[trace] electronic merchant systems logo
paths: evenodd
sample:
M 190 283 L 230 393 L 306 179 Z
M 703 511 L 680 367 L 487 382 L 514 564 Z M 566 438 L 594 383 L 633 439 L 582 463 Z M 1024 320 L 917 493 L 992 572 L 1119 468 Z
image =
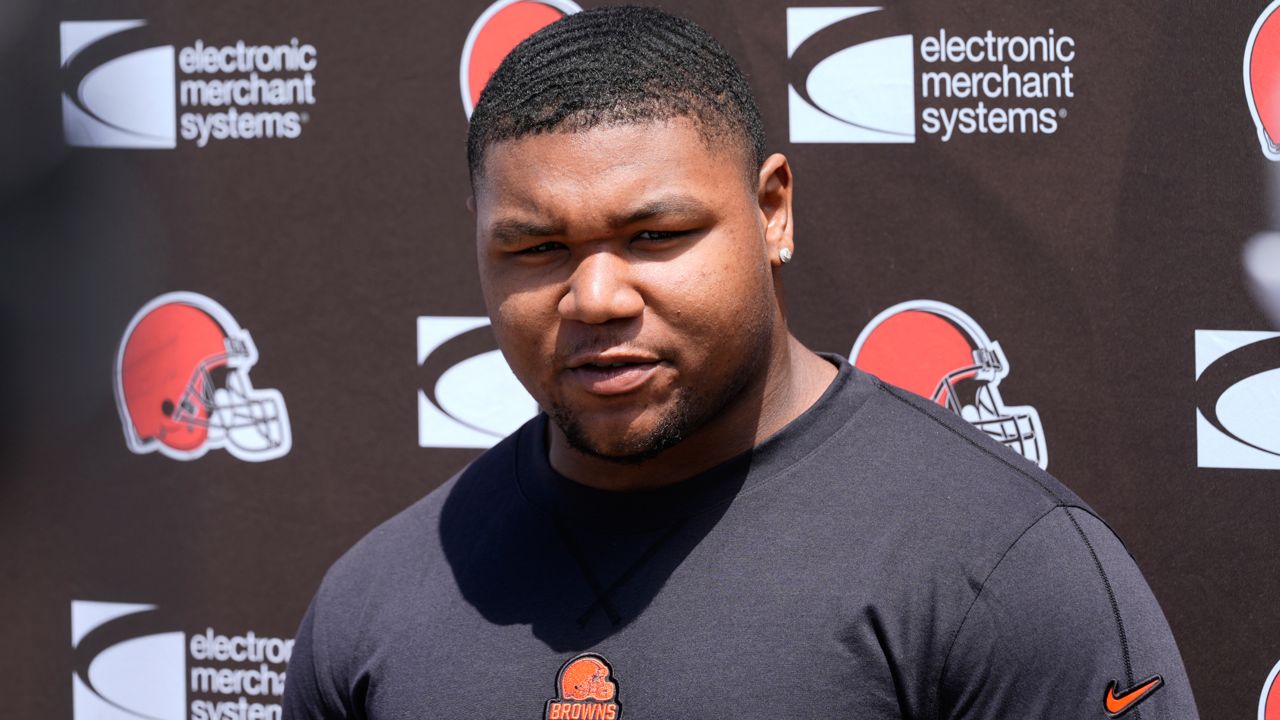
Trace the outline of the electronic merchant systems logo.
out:
M 580 7 L 570 0 L 499 0 L 488 7 L 474 23 L 465 41 L 460 64 L 460 84 L 463 106 L 469 119 L 484 87 L 501 62 L 516 45 L 542 28 L 566 16 L 581 11 Z
M 1196 330 L 1195 335 L 1195 390 L 1197 446 L 1197 465 L 1203 468 L 1280 469 L 1280 332 L 1213 330 Z
M 228 635 L 206 626 L 202 631 L 184 632 L 173 617 L 152 604 L 72 600 L 71 605 L 71 642 L 74 660 L 72 679 L 73 720 L 279 720 L 287 666 L 295 640 L 265 636 L 252 632 Z
M 1273 161 L 1280 160 L 1280 105 L 1280 12 L 1280 0 L 1273 0 L 1257 19 L 1246 43 L 1243 64 L 1243 77 L 1246 99 L 1253 119 L 1264 156 Z
M 417 318 L 417 362 L 422 372 L 421 387 L 418 391 L 419 447 L 460 448 L 489 448 L 538 413 L 537 404 L 516 378 L 497 347 L 487 316 L 468 317 L 421 316 Z
M 223 449 L 240 460 L 256 462 L 280 458 L 291 450 L 291 430 L 285 402 L 279 390 L 254 388 L 248 373 L 260 358 L 253 338 L 220 303 L 194 292 L 173 292 L 154 298 L 137 312 L 125 330 L 116 357 L 114 376 L 115 395 L 128 449 L 137 454 L 157 452 L 176 460 L 196 460 L 212 449 Z
M 310 118 L 309 108 L 315 104 L 317 49 L 295 37 L 273 44 L 252 44 L 240 39 L 220 42 L 192 39 L 180 46 L 155 41 L 157 34 L 146 20 L 69 21 L 60 23 L 63 121 L 66 143 L 77 147 L 174 149 L 180 139 L 202 149 L 214 141 L 258 139 L 297 139 Z
M 992 341 L 982 327 L 968 314 L 949 304 L 931 300 L 913 300 L 890 307 L 872 319 L 859 335 L 850 353 L 851 363 L 891 384 L 916 394 L 954 412 L 991 437 L 1043 468 L 1047 468 L 1048 461 L 1043 428 L 1037 410 L 1031 406 L 1006 405 L 998 386 L 1010 373 L 1009 363 L 999 342 Z
M 991 30 L 979 35 L 956 35 L 943 28 L 915 28 L 906 14 L 876 6 L 854 7 L 793 7 L 787 9 L 790 141 L 794 143 L 914 143 L 920 131 L 947 143 L 961 136 L 1054 134 L 1069 113 L 1064 103 L 1075 96 L 1071 64 L 1076 58 L 1075 40 L 1051 27 L 1038 35 L 1003 35 Z

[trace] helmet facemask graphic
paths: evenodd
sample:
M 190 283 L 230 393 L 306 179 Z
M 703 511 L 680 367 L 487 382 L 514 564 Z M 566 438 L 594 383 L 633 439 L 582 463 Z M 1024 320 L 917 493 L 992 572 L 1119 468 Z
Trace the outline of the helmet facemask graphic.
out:
M 956 370 L 943 378 L 931 399 L 936 403 L 948 408 L 997 441 L 1004 444 L 1038 465 L 1042 456 L 1043 433 L 1037 411 L 1030 406 L 1010 407 L 1005 405 L 998 389 L 998 383 L 1008 372 L 999 343 L 994 341 L 989 348 L 976 348 L 973 353 L 976 365 Z
M 291 434 L 286 407 L 279 391 L 254 388 L 248 374 L 258 359 L 258 351 L 249 332 L 239 327 L 227 311 L 211 299 L 194 293 L 170 293 L 152 301 L 138 313 L 125 335 L 117 361 L 116 390 L 128 447 L 139 454 L 157 451 L 173 459 L 196 459 L 211 449 L 223 448 L 241 460 L 260 461 L 282 457 L 291 448 Z
M 1009 364 L 999 343 L 991 340 L 975 321 L 957 308 L 937 301 L 917 300 L 894 306 L 877 316 L 862 332 L 851 353 L 851 359 L 857 367 L 870 371 L 889 383 L 908 390 L 952 411 L 992 438 L 1043 468 L 1047 466 L 1047 455 L 1042 427 L 1037 410 L 1030 406 L 1005 406 L 998 385 L 1009 374 Z
M 271 393 L 254 390 L 246 372 L 257 361 L 257 353 L 246 331 L 241 339 L 226 338 L 227 352 L 211 358 L 197 367 L 180 401 L 171 416 L 174 421 L 189 426 L 202 426 L 208 431 L 208 442 L 217 446 L 235 447 L 243 453 L 250 454 L 269 452 L 283 444 L 285 435 L 283 402 Z

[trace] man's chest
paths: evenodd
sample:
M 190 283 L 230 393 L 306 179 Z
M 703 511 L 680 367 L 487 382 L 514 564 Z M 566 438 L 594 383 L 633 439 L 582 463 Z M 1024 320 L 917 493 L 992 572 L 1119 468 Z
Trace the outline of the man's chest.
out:
M 790 565 L 767 571 L 755 565 L 736 567 L 691 553 L 675 569 L 656 566 L 633 570 L 628 563 L 597 565 L 594 580 L 569 564 L 537 586 L 516 578 L 502 596 L 473 602 L 461 587 L 435 598 L 396 627 L 388 627 L 370 637 L 364 705 L 370 719 L 436 717 L 580 719 L 641 718 L 780 718 L 820 713 L 865 718 L 903 718 L 903 695 L 914 682 L 899 673 L 905 658 L 919 653 L 900 633 L 911 621 L 889 616 L 897 611 L 867 583 L 833 583 L 831 578 Z

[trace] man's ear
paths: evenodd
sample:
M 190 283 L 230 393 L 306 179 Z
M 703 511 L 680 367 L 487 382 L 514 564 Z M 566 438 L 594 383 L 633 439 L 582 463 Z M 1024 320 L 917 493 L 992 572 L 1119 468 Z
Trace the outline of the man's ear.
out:
M 794 252 L 792 205 L 793 181 L 788 161 L 782 154 L 776 153 L 767 158 L 762 165 L 758 176 L 757 199 L 765 231 L 765 236 L 771 264 L 775 267 L 781 266 Z
M 474 216 L 476 212 L 475 198 L 474 194 L 468 196 L 465 204 L 468 211 Z

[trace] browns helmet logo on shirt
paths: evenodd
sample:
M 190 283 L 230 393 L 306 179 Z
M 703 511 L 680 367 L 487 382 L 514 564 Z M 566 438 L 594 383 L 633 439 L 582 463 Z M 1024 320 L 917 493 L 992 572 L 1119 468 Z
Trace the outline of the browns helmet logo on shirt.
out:
M 621 708 L 617 700 L 617 683 L 612 677 L 612 668 L 602 656 L 590 652 L 573 658 L 563 665 L 558 675 L 556 686 L 557 697 L 547 702 L 545 720 L 618 720 L 621 716 Z
M 1009 373 L 1009 363 L 999 343 L 991 340 L 981 326 L 970 316 L 954 306 L 933 300 L 913 300 L 890 307 L 875 317 L 861 332 L 850 353 L 850 362 L 890 384 L 912 392 L 954 412 L 982 431 L 1044 469 L 1048 463 L 1043 428 L 1035 407 L 1006 405 L 999 390 L 1000 383 Z

